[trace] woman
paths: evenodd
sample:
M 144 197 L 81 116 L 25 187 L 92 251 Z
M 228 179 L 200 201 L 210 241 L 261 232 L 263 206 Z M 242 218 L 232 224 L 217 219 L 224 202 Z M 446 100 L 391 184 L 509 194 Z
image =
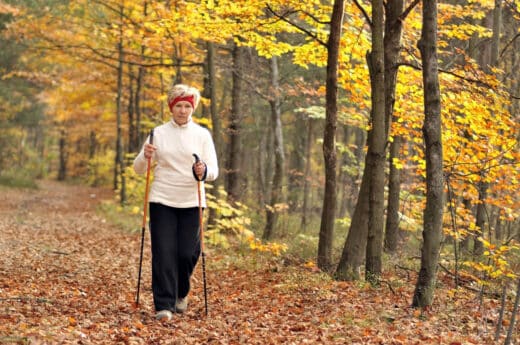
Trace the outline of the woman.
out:
M 209 131 L 192 121 L 192 115 L 200 100 L 200 92 L 195 88 L 180 84 L 172 87 L 168 93 L 168 103 L 172 116 L 172 120 L 154 129 L 152 145 L 148 137 L 141 151 L 134 161 L 134 170 L 141 175 L 146 171 L 148 157 L 157 163 L 154 169 L 154 179 L 151 185 L 149 200 L 152 261 L 152 290 L 157 319 L 171 319 L 174 312 L 185 312 L 188 302 L 187 298 L 190 288 L 190 278 L 200 254 L 198 194 L 197 181 L 194 174 L 201 180 L 214 181 L 218 175 L 218 166 L 215 148 Z M 206 207 L 204 188 L 201 181 L 201 198 L 202 208 Z M 193 153 L 200 157 L 200 161 L 195 163 Z

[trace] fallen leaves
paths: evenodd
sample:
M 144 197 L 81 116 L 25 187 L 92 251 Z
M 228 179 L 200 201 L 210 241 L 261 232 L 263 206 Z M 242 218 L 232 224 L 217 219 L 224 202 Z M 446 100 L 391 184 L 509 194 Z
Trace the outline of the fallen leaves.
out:
M 196 267 L 188 311 L 169 322 L 157 322 L 154 318 L 150 284 L 149 238 L 147 233 L 139 309 L 134 306 L 140 236 L 127 233 L 106 223 L 94 210 L 99 198 L 92 198 L 90 194 L 103 195 L 102 191 L 44 181 L 39 191 L 3 191 L 0 203 L 0 251 L 0 344 L 91 344 L 110 343 L 133 344 L 401 344 L 493 344 L 491 332 L 482 332 L 479 325 L 480 315 L 475 312 L 476 299 L 466 298 L 462 304 L 453 293 L 439 291 L 437 305 L 432 310 L 420 311 L 409 307 L 413 290 L 413 281 L 399 281 L 400 287 L 375 289 L 366 284 L 335 282 L 309 264 L 283 265 L 275 271 L 252 262 L 257 254 L 222 253 L 212 247 L 207 266 L 209 317 L 204 317 L 204 301 L 200 266 Z M 32 205 L 30 217 L 26 217 L 28 205 Z

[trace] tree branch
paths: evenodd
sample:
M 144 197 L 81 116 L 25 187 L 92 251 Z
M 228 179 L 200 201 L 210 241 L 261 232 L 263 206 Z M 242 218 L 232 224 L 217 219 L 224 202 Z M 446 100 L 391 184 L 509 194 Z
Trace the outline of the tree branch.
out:
M 362 13 L 370 27 L 373 25 L 371 20 L 367 13 L 360 3 L 359 4 L 358 0 L 354 0 L 354 2 L 355 4 Z
M 502 50 L 501 54 L 500 52 L 500 57 L 502 57 L 505 53 L 511 44 L 513 44 L 516 39 L 520 38 L 520 33 L 517 33 L 505 46 Z
M 474 79 L 463 76 L 451 71 L 440 69 L 437 70 L 442 73 L 451 75 L 463 80 L 482 86 L 492 89 L 493 87 L 490 85 L 477 79 Z M 419 71 L 422 71 L 422 67 L 418 65 L 406 62 L 398 62 L 397 65 L 398 67 L 401 66 L 411 67 L 412 68 Z
M 327 43 L 321 40 L 317 35 L 312 32 L 293 22 L 286 18 L 287 14 L 293 14 L 289 12 L 284 14 L 279 14 L 275 11 L 273 10 L 269 4 L 266 4 L 266 7 L 269 12 L 276 17 L 282 20 L 308 35 L 308 36 L 312 38 L 322 45 L 326 47 L 327 47 Z M 295 13 L 297 12 L 292 12 Z
M 320 20 L 316 17 L 310 13 L 306 12 L 303 12 L 305 15 L 309 17 L 314 21 L 319 24 L 329 25 L 332 23 L 329 21 L 322 21 Z
M 409 14 L 413 9 L 414 8 L 422 1 L 420 0 L 414 0 L 403 12 L 400 17 L 399 17 L 401 21 L 405 21 L 404 20 Z

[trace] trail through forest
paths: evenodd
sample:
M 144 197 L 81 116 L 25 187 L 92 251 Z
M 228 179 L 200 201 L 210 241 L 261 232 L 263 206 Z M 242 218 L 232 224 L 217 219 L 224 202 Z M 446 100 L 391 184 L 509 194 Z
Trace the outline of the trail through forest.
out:
M 467 293 L 449 294 L 447 286 L 440 290 L 434 307 L 424 314 L 409 307 L 415 278 L 403 271 L 402 277 L 386 277 L 386 284 L 376 290 L 362 283 L 335 282 L 312 268 L 267 261 L 263 266 L 254 253 L 244 256 L 209 247 L 207 259 L 207 276 L 209 291 L 209 316 L 205 317 L 200 265 L 196 267 L 188 311 L 168 322 L 154 321 L 150 285 L 149 235 L 146 240 L 140 308 L 136 310 L 132 304 L 135 292 L 141 232 L 129 233 L 109 224 L 96 210 L 96 204 L 113 197 L 110 191 L 43 181 L 38 190 L 0 188 L 0 344 L 453 344 L 492 344 L 493 326 L 487 321 L 494 319 L 498 305 L 490 304 L 479 311 L 475 296 Z

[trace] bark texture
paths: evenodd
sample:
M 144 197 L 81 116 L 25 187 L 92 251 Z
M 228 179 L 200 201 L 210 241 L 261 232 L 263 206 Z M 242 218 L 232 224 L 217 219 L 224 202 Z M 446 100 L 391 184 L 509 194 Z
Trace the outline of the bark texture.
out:
M 344 0 L 335 0 L 331 20 L 331 27 L 329 37 L 327 44 L 328 55 L 327 60 L 326 93 L 326 120 L 324 132 L 323 152 L 325 165 L 325 192 L 322 211 L 319 238 L 317 263 L 319 268 L 324 269 L 329 269 L 332 259 L 332 250 L 334 227 L 336 211 L 336 179 L 337 157 L 335 145 L 336 130 L 337 124 L 338 70 L 338 63 L 340 43 L 343 22 L 344 8 Z
M 423 66 L 424 106 L 425 118 L 423 128 L 425 144 L 426 174 L 426 205 L 423 216 L 424 227 L 423 232 L 423 241 L 421 255 L 421 266 L 416 285 L 412 303 L 413 307 L 426 307 L 432 304 L 434 294 L 442 233 L 442 225 L 444 202 L 443 184 L 444 186 L 442 145 L 441 136 L 441 109 L 437 53 L 437 0 L 423 1 L 423 25 L 421 37 L 419 44 Z

